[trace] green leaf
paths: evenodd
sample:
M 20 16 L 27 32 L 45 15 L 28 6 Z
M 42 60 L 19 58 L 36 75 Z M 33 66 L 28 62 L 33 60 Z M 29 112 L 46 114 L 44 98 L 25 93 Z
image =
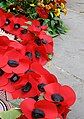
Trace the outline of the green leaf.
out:
M 55 17 L 54 16 L 52 12 L 50 12 L 51 18 Z
M 0 7 L 5 8 L 7 7 L 7 4 L 4 2 L 0 2 Z
M 18 108 L 19 108 L 20 103 L 24 100 L 22 99 L 16 99 L 14 100 L 10 100 L 9 102 L 14 106 Z
M 11 109 L 11 110 L 0 112 L 0 118 L 3 119 L 15 119 L 21 116 L 22 112 L 18 109 Z
M 51 20 L 51 27 L 53 28 L 55 24 L 54 20 Z

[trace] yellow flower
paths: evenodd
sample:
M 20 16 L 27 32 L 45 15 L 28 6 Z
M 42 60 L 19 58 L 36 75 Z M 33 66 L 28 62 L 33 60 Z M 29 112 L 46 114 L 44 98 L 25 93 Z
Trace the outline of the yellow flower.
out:
M 64 3 L 61 3 L 61 9 L 64 9 L 65 7 Z
M 66 16 L 67 13 L 67 9 L 65 8 L 62 10 Z
M 39 2 L 38 5 L 39 6 L 44 8 L 45 7 L 44 4 Z
M 48 10 L 52 9 L 51 8 L 51 6 L 49 5 L 45 5 L 45 8 Z
M 55 9 L 55 16 L 60 16 L 60 9 L 58 8 L 59 9 Z

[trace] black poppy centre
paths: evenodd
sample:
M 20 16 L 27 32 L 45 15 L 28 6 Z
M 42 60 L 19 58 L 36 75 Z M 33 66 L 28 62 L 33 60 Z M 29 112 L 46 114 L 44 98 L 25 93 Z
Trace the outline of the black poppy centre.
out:
M 30 52 L 26 52 L 25 54 L 28 58 L 32 59 L 32 53 Z
M 13 60 L 10 60 L 6 63 L 11 67 L 17 67 L 19 64 L 17 61 Z
M 20 27 L 20 24 L 16 23 L 18 24 L 14 24 L 14 28 L 17 29 L 21 28 Z
M 26 34 L 28 32 L 27 29 L 25 29 L 21 30 L 22 35 L 23 34 Z
M 2 76 L 5 72 L 1 69 L 0 70 L 0 76 Z
M 38 60 L 41 56 L 41 55 L 39 51 L 35 51 L 35 56 Z
M 35 42 L 38 46 L 42 46 L 40 45 L 45 44 L 46 46 L 47 42 L 45 39 L 35 39 L 34 43 Z
M 47 84 L 42 83 L 38 85 L 38 87 L 39 91 L 44 92 L 45 92 L 44 86 Z
M 29 81 L 26 85 L 21 88 L 22 92 L 29 92 L 31 90 L 32 86 L 32 85 Z
M 36 110 L 35 108 L 32 112 L 32 116 L 34 119 L 43 118 L 45 117 L 45 113 L 41 110 L 36 108 Z
M 7 18 L 5 24 L 6 26 L 10 24 L 12 22 L 8 19 Z
M 59 102 L 63 102 L 64 100 L 64 98 L 59 94 L 52 94 L 51 97 L 52 100 L 59 103 Z
M 20 78 L 21 77 L 16 74 L 13 74 L 13 75 L 10 79 L 11 82 L 17 82 Z

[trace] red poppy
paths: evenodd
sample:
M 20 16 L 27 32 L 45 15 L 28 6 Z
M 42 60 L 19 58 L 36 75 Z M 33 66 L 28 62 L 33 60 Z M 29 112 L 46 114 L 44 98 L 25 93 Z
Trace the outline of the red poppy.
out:
M 11 23 L 10 19 L 13 15 L 10 13 L 2 12 L 2 15 L 1 15 L 0 16 L 0 27 L 4 29 L 4 26 L 9 26 L 10 22 Z M 1 13 L 0 11 L 0 15 Z M 7 30 L 8 32 L 8 29 Z
M 43 47 L 44 45 L 46 52 L 46 53 L 50 54 L 51 53 L 52 55 L 53 51 L 53 41 L 52 37 L 48 35 L 43 31 L 41 33 L 40 31 L 39 38 L 41 39 Z
M 18 36 L 20 38 L 21 38 L 22 41 L 21 44 L 26 46 L 27 44 L 28 46 L 30 41 L 34 41 L 34 34 L 29 32 L 27 29 L 21 28 L 20 33 Z
M 39 33 L 40 34 L 36 37 L 33 37 L 32 40 L 29 40 L 27 45 L 26 46 L 27 50 L 26 51 L 26 56 L 30 56 L 31 53 L 31 57 L 29 57 L 30 60 L 31 58 L 32 62 L 37 61 L 43 65 L 47 63 L 45 62 L 47 62 L 51 59 L 49 59 L 49 54 L 53 54 L 53 42 L 52 38 L 45 33 L 43 32 Z
M 23 95 L 21 95 L 23 98 L 23 96 L 27 97 L 28 94 L 30 96 L 31 93 L 33 98 L 33 95 L 36 95 L 36 93 L 39 94 L 40 93 L 37 86 L 38 84 L 38 82 L 34 79 L 40 78 L 40 75 L 37 74 L 32 71 L 28 70 L 26 74 L 16 74 L 14 73 L 7 76 L 9 77 L 5 76 L 7 78 L 4 78 L 4 82 L 6 82 L 2 84 L 2 81 L 1 84 L 1 88 L 6 91 L 11 93 L 14 92 L 13 94 L 15 95 L 12 97 L 17 98 L 19 95 L 20 97 L 20 92 L 22 91 Z M 33 86 L 33 82 L 32 84 L 33 81 L 35 83 L 34 88 L 35 91 L 36 89 L 36 92 L 32 90 Z M 24 87 L 26 91 L 23 91 L 22 88 Z M 17 94 L 16 91 L 17 92 L 19 92 L 18 96 Z M 26 83 L 27 85 L 28 83 L 28 89 L 27 87 Z M 31 92 L 30 90 L 31 88 Z
M 44 82 L 44 83 L 48 84 L 49 83 L 58 82 L 57 79 L 58 81 L 57 77 L 56 77 L 44 68 L 43 69 L 42 65 L 37 62 L 33 62 L 35 63 L 32 63 L 30 69 L 36 73 L 42 76 L 41 77 L 39 80 L 40 83 Z M 44 78 L 43 79 L 43 77 L 44 77 Z
M 4 25 L 5 19 L 4 13 L 5 13 L 3 9 L 0 8 L 0 27 Z
M 27 98 L 29 99 L 25 99 L 25 100 L 21 102 L 20 107 L 24 115 L 29 119 L 39 118 L 46 119 L 55 119 L 58 115 L 58 113 L 56 107 L 53 103 L 50 102 L 45 100 L 41 100 L 37 102 L 34 101 L 36 100 L 31 99 Z
M 17 51 L 22 54 L 24 54 L 26 50 L 25 46 L 16 41 L 11 41 L 9 45 L 9 46 L 11 49 L 15 49 Z
M 3 85 L 4 87 L 8 82 L 7 78 L 11 75 L 6 73 L 1 69 L 0 70 L 0 89 Z
M 18 73 L 23 73 L 28 70 L 29 66 L 29 62 L 27 58 L 22 55 L 22 54 L 17 51 L 13 49 L 14 50 L 9 51 L 4 54 L 5 55 L 0 58 L 1 60 L 0 64 L 0 68 L 3 68 L 1 69 L 7 73 L 15 73 L 20 74 Z
M 60 104 L 64 105 L 68 107 L 74 104 L 75 100 L 76 100 L 76 96 L 74 90 L 73 92 L 72 88 L 69 88 L 71 87 L 64 85 L 65 86 L 61 86 L 61 84 L 57 83 L 52 83 L 50 84 L 49 84 L 44 87 L 45 91 L 45 97 L 47 100 L 55 102 L 56 104 Z
M 18 82 L 14 84 L 13 85 L 15 89 L 14 93 L 13 91 L 12 94 L 13 98 L 16 98 L 14 99 L 18 98 L 22 98 L 33 97 L 40 94 L 39 90 L 38 89 L 38 82 L 30 75 L 23 75 L 19 81 L 20 82 Z
M 25 54 L 26 56 L 30 61 L 31 62 L 36 62 L 36 61 L 43 65 L 46 64 L 47 61 L 49 60 L 48 55 L 46 52 L 45 47 L 43 46 L 36 46 L 33 42 L 32 45 L 27 46 L 27 49 Z
M 39 15 L 39 17 L 46 19 L 48 18 L 49 11 L 41 7 L 37 7 L 36 10 L 36 11 Z
M 4 36 L 0 36 L 0 49 L 7 49 L 11 41 L 7 38 L 9 37 Z

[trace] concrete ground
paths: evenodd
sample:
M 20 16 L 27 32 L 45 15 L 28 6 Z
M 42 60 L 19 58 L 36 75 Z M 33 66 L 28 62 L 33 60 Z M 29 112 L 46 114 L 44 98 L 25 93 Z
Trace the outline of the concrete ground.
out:
M 47 65 L 48 70 L 50 70 L 50 71 L 58 76 L 60 82 L 64 84 L 67 84 L 72 87 L 75 91 L 77 95 L 77 100 L 74 106 L 71 108 L 72 110 L 69 114 L 67 119 L 84 119 L 84 28 L 84 9 L 84 0 L 70 0 L 68 4 L 68 9 L 69 7 L 68 13 L 66 17 L 62 17 L 65 22 L 69 27 L 70 30 L 69 31 L 66 35 L 62 35 L 54 40 L 55 45 L 54 46 L 54 50 L 55 54 L 52 61 L 49 63 Z

